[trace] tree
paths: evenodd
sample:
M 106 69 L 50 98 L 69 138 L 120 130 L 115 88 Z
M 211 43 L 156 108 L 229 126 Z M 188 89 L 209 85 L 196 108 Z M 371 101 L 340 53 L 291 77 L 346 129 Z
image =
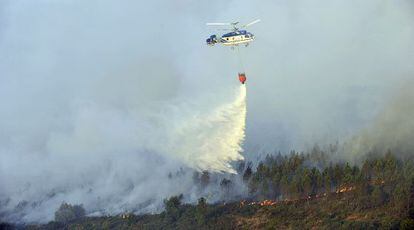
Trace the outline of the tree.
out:
M 348 184 L 350 184 L 353 180 L 353 171 L 350 165 L 348 164 L 350 163 L 346 163 L 344 170 L 343 183 Z
M 388 173 L 394 173 L 394 172 L 397 168 L 398 164 L 398 160 L 396 158 L 391 152 L 392 151 L 388 150 L 384 157 L 385 163 L 385 168 Z
M 289 185 L 290 183 L 288 178 L 287 175 L 283 175 L 280 182 L 281 192 L 284 198 L 288 198 L 289 192 Z
M 57 222 L 68 223 L 81 218 L 85 216 L 85 211 L 83 207 L 83 205 L 73 205 L 66 203 L 62 203 L 58 210 L 55 213 L 55 221 Z
M 410 180 L 412 181 L 411 182 L 409 192 L 408 209 L 408 217 L 414 220 L 414 178 Z
M 164 200 L 164 203 L 167 215 L 173 220 L 171 221 L 176 221 L 181 215 L 181 209 L 180 211 L 181 201 L 183 197 L 183 194 L 178 195 L 180 196 L 173 196 L 169 199 L 168 200 Z
M 371 184 L 366 180 L 362 180 L 358 187 L 357 188 L 357 193 L 356 193 L 358 201 L 358 204 L 360 208 L 366 208 L 371 206 L 371 194 L 373 190 L 373 188 Z
M 305 169 L 303 172 L 302 185 L 304 195 L 307 196 L 311 195 L 312 191 L 313 183 L 311 172 L 309 169 Z
M 299 174 L 296 174 L 292 179 L 290 183 L 290 190 L 289 190 L 291 194 L 295 196 L 300 195 L 303 191 L 303 189 L 301 177 Z
M 237 173 L 239 174 L 243 173 L 244 169 L 245 169 L 246 163 L 245 161 L 240 161 L 238 166 L 237 169 Z
M 272 192 L 270 189 L 270 186 L 268 180 L 266 178 L 261 181 L 261 185 L 260 189 L 261 195 L 260 199 L 265 199 L 270 197 Z
M 371 199 L 373 204 L 377 206 L 382 205 L 384 204 L 387 198 L 387 196 L 385 192 L 384 191 L 382 186 L 375 186 L 373 192 L 372 190 Z
M 4 223 L 0 222 L 0 229 L 3 230 L 13 230 L 17 229 L 16 227 L 8 223 Z
M 229 191 L 230 193 L 230 189 L 232 184 L 231 180 L 225 178 L 224 177 L 220 183 L 220 185 L 221 189 L 228 193 Z
M 407 219 L 402 220 L 400 224 L 400 229 L 403 230 L 409 230 L 414 229 L 414 220 L 409 218 L 405 218 Z
M 343 172 L 342 167 L 338 164 L 336 164 L 333 169 L 333 176 L 335 184 L 333 185 L 336 186 L 337 188 L 342 184 Z
M 369 159 L 365 160 L 362 166 L 361 173 L 364 179 L 371 179 L 372 175 L 372 163 Z
M 195 216 L 196 220 L 199 225 L 203 225 L 206 221 L 207 207 L 208 207 L 206 201 L 204 197 L 202 197 L 198 199 L 198 203 L 196 207 L 196 211 Z
M 399 213 L 400 216 L 405 217 L 407 216 L 408 207 L 409 203 L 409 197 L 410 183 L 407 183 L 407 182 L 402 174 L 397 175 L 397 182 L 392 190 L 392 192 L 390 196 L 392 202 L 397 209 Z
M 271 187 L 272 193 L 271 195 L 272 199 L 275 199 L 279 197 L 280 193 L 280 183 L 281 177 L 280 173 L 275 173 L 271 180 Z
M 375 162 L 374 167 L 375 173 L 376 178 L 374 179 L 379 179 L 383 180 L 384 178 L 384 174 L 385 164 L 383 160 L 384 159 L 377 159 Z
M 243 179 L 245 183 L 251 178 L 252 173 L 253 173 L 250 165 L 248 165 L 243 175 Z
M 332 188 L 332 180 L 329 170 L 329 168 L 325 168 L 322 174 L 322 177 L 323 185 L 325 193 L 330 193 Z M 332 168 L 331 166 L 330 168 Z
M 206 188 L 209 185 L 210 181 L 210 176 L 208 171 L 203 171 L 200 179 L 201 186 L 202 188 Z
M 231 195 L 230 194 L 232 187 L 232 181 L 228 179 L 225 178 L 224 177 L 220 183 L 221 190 L 224 192 L 224 197 L 227 198 Z
M 269 168 L 263 163 L 259 163 L 259 165 L 258 165 L 256 173 L 259 178 L 260 181 L 264 179 L 265 178 L 270 175 L 269 170 Z

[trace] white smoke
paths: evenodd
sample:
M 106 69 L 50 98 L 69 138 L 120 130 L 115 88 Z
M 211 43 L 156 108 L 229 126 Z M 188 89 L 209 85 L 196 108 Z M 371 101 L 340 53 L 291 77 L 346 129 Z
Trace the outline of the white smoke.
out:
M 240 145 L 244 138 L 245 106 L 245 88 L 237 89 L 230 88 L 238 83 L 236 77 L 230 78 L 217 66 L 186 59 L 194 52 L 199 57 L 205 57 L 207 48 L 202 44 L 204 39 L 204 22 L 213 15 L 205 7 L 215 10 L 224 5 L 215 3 L 152 1 L 148 2 L 127 0 L 114 2 L 105 0 L 51 2 L 47 0 L 31 1 L 20 0 L 0 2 L 0 215 L 0 219 L 14 222 L 47 221 L 51 219 L 56 209 L 63 201 L 75 204 L 82 203 L 89 213 L 101 214 L 127 211 L 142 212 L 154 212 L 162 209 L 163 199 L 184 192 L 186 201 L 196 201 L 198 194 L 192 179 L 192 172 L 197 169 L 232 173 L 231 161 L 242 159 Z
M 61 202 L 83 203 L 88 212 L 115 214 L 126 211 L 145 212 L 159 211 L 165 198 L 181 192 L 195 198 L 191 194 L 195 189 L 188 168 L 221 172 L 235 173 L 230 163 L 244 158 L 240 155 L 244 134 L 246 115 L 246 89 L 244 85 L 236 89 L 218 95 L 206 95 L 179 103 L 175 100 L 165 101 L 151 107 L 144 112 L 139 108 L 118 109 L 114 107 L 106 107 L 92 103 L 77 103 L 73 108 L 73 116 L 69 130 L 60 130 L 50 133 L 45 149 L 38 154 L 9 156 L 7 151 L 0 151 L 0 157 L 2 164 L 0 175 L 3 187 L 0 191 L 1 211 L 4 220 L 16 222 L 41 222 L 50 220 Z M 168 173 L 179 171 L 180 167 L 187 169 L 168 179 Z
M 387 151 L 391 151 L 395 154 L 402 156 L 409 156 L 413 154 L 414 148 L 413 139 L 414 141 L 414 101 L 411 99 L 414 98 L 414 91 L 412 90 L 414 86 L 414 80 L 407 80 L 403 85 L 396 87 L 392 95 L 388 100 L 385 106 L 373 121 L 369 125 L 354 136 L 345 144 L 344 149 L 345 154 L 343 154 L 344 158 L 350 158 L 354 160 L 359 160 L 367 153 L 383 154 Z
M 95 153 L 106 153 L 110 154 L 128 152 L 143 149 L 173 157 L 188 166 L 201 171 L 206 170 L 214 172 L 222 172 L 235 173 L 229 162 L 244 159 L 240 153 L 242 149 L 240 145 L 244 139 L 244 134 L 246 115 L 246 89 L 243 84 L 239 89 L 235 90 L 229 102 L 225 102 L 226 95 L 208 95 L 209 99 L 197 101 L 181 101 L 173 100 L 161 103 L 156 107 L 142 115 L 141 108 L 131 108 L 126 111 L 107 110 L 91 105 L 76 109 L 76 112 L 73 131 L 53 134 L 48 144 L 48 152 L 71 156 L 76 155 L 83 155 L 88 152 Z

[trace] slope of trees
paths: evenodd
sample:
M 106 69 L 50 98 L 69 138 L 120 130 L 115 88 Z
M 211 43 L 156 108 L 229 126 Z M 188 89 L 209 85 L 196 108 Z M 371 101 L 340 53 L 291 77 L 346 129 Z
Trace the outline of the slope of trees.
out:
M 414 175 L 413 164 L 412 160 L 403 161 L 396 158 L 390 151 L 381 157 L 371 157 L 367 159 L 360 165 L 351 165 L 346 162 L 339 162 L 333 163 L 327 160 L 328 156 L 322 152 L 314 152 L 310 154 L 304 154 L 292 153 L 288 156 L 269 156 L 262 162 L 257 167 L 256 171 L 252 173 L 251 167 L 247 167 L 244 173 L 243 177 L 248 185 L 251 197 L 254 199 L 284 199 L 301 198 L 325 193 L 329 194 L 345 187 L 354 186 L 359 192 L 359 196 L 374 195 L 376 201 L 380 204 L 391 199 L 397 201 L 408 192 L 408 185 L 410 180 Z
M 123 215 L 111 217 L 96 217 L 73 219 L 65 224 L 54 222 L 41 226 L 30 226 L 31 229 L 45 229 L 59 226 L 71 229 L 126 229 L 130 228 L 147 229 L 245 229 L 278 228 L 318 228 L 331 229 L 335 228 L 350 229 L 414 229 L 414 158 L 400 158 L 390 152 L 383 154 L 369 154 L 366 159 L 354 165 L 344 161 L 334 161 L 330 159 L 329 155 L 315 147 L 309 154 L 292 152 L 288 155 L 269 155 L 254 168 L 251 163 L 242 162 L 238 168 L 239 178 L 248 188 L 248 194 L 245 202 L 238 201 L 228 203 L 222 202 L 214 204 L 207 204 L 206 199 L 201 196 L 196 205 L 182 204 L 183 195 L 174 196 L 165 200 L 165 210 L 162 214 L 137 216 L 133 215 Z M 194 174 L 194 181 L 202 189 L 213 183 L 211 179 L 212 175 L 207 172 Z M 223 179 L 218 183 L 224 193 L 230 193 L 234 184 L 233 177 Z M 268 200 L 274 201 L 274 205 L 258 205 L 257 201 Z

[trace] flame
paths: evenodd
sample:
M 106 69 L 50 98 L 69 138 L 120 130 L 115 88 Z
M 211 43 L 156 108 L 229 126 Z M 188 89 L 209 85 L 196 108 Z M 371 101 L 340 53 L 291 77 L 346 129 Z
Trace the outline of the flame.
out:
M 313 195 L 309 195 L 305 197 L 297 199 L 287 199 L 287 198 L 283 200 L 272 200 L 268 199 L 261 201 L 254 201 L 249 203 L 245 200 L 240 201 L 240 207 L 242 207 L 246 205 L 251 206 L 256 206 L 254 205 L 261 206 L 273 206 L 278 204 L 281 203 L 287 204 L 293 202 L 297 202 L 307 200 L 315 199 L 319 199 L 327 196 L 327 192 Z M 357 186 L 348 186 L 342 185 L 335 191 L 330 194 L 338 194 L 350 192 L 355 190 Z M 378 181 L 373 181 L 369 182 L 372 184 L 376 184 L 379 182 Z M 378 183 L 382 184 L 385 184 L 385 180 L 382 180 Z

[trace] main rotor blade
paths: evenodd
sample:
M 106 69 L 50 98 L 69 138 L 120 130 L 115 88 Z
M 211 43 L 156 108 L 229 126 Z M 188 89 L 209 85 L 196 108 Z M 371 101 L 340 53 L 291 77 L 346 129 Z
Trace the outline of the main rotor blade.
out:
M 233 25 L 231 23 L 206 23 L 207 26 L 224 26 Z
M 251 22 L 241 27 L 243 28 L 248 27 L 261 21 L 262 20 L 258 19 L 256 20 Z

